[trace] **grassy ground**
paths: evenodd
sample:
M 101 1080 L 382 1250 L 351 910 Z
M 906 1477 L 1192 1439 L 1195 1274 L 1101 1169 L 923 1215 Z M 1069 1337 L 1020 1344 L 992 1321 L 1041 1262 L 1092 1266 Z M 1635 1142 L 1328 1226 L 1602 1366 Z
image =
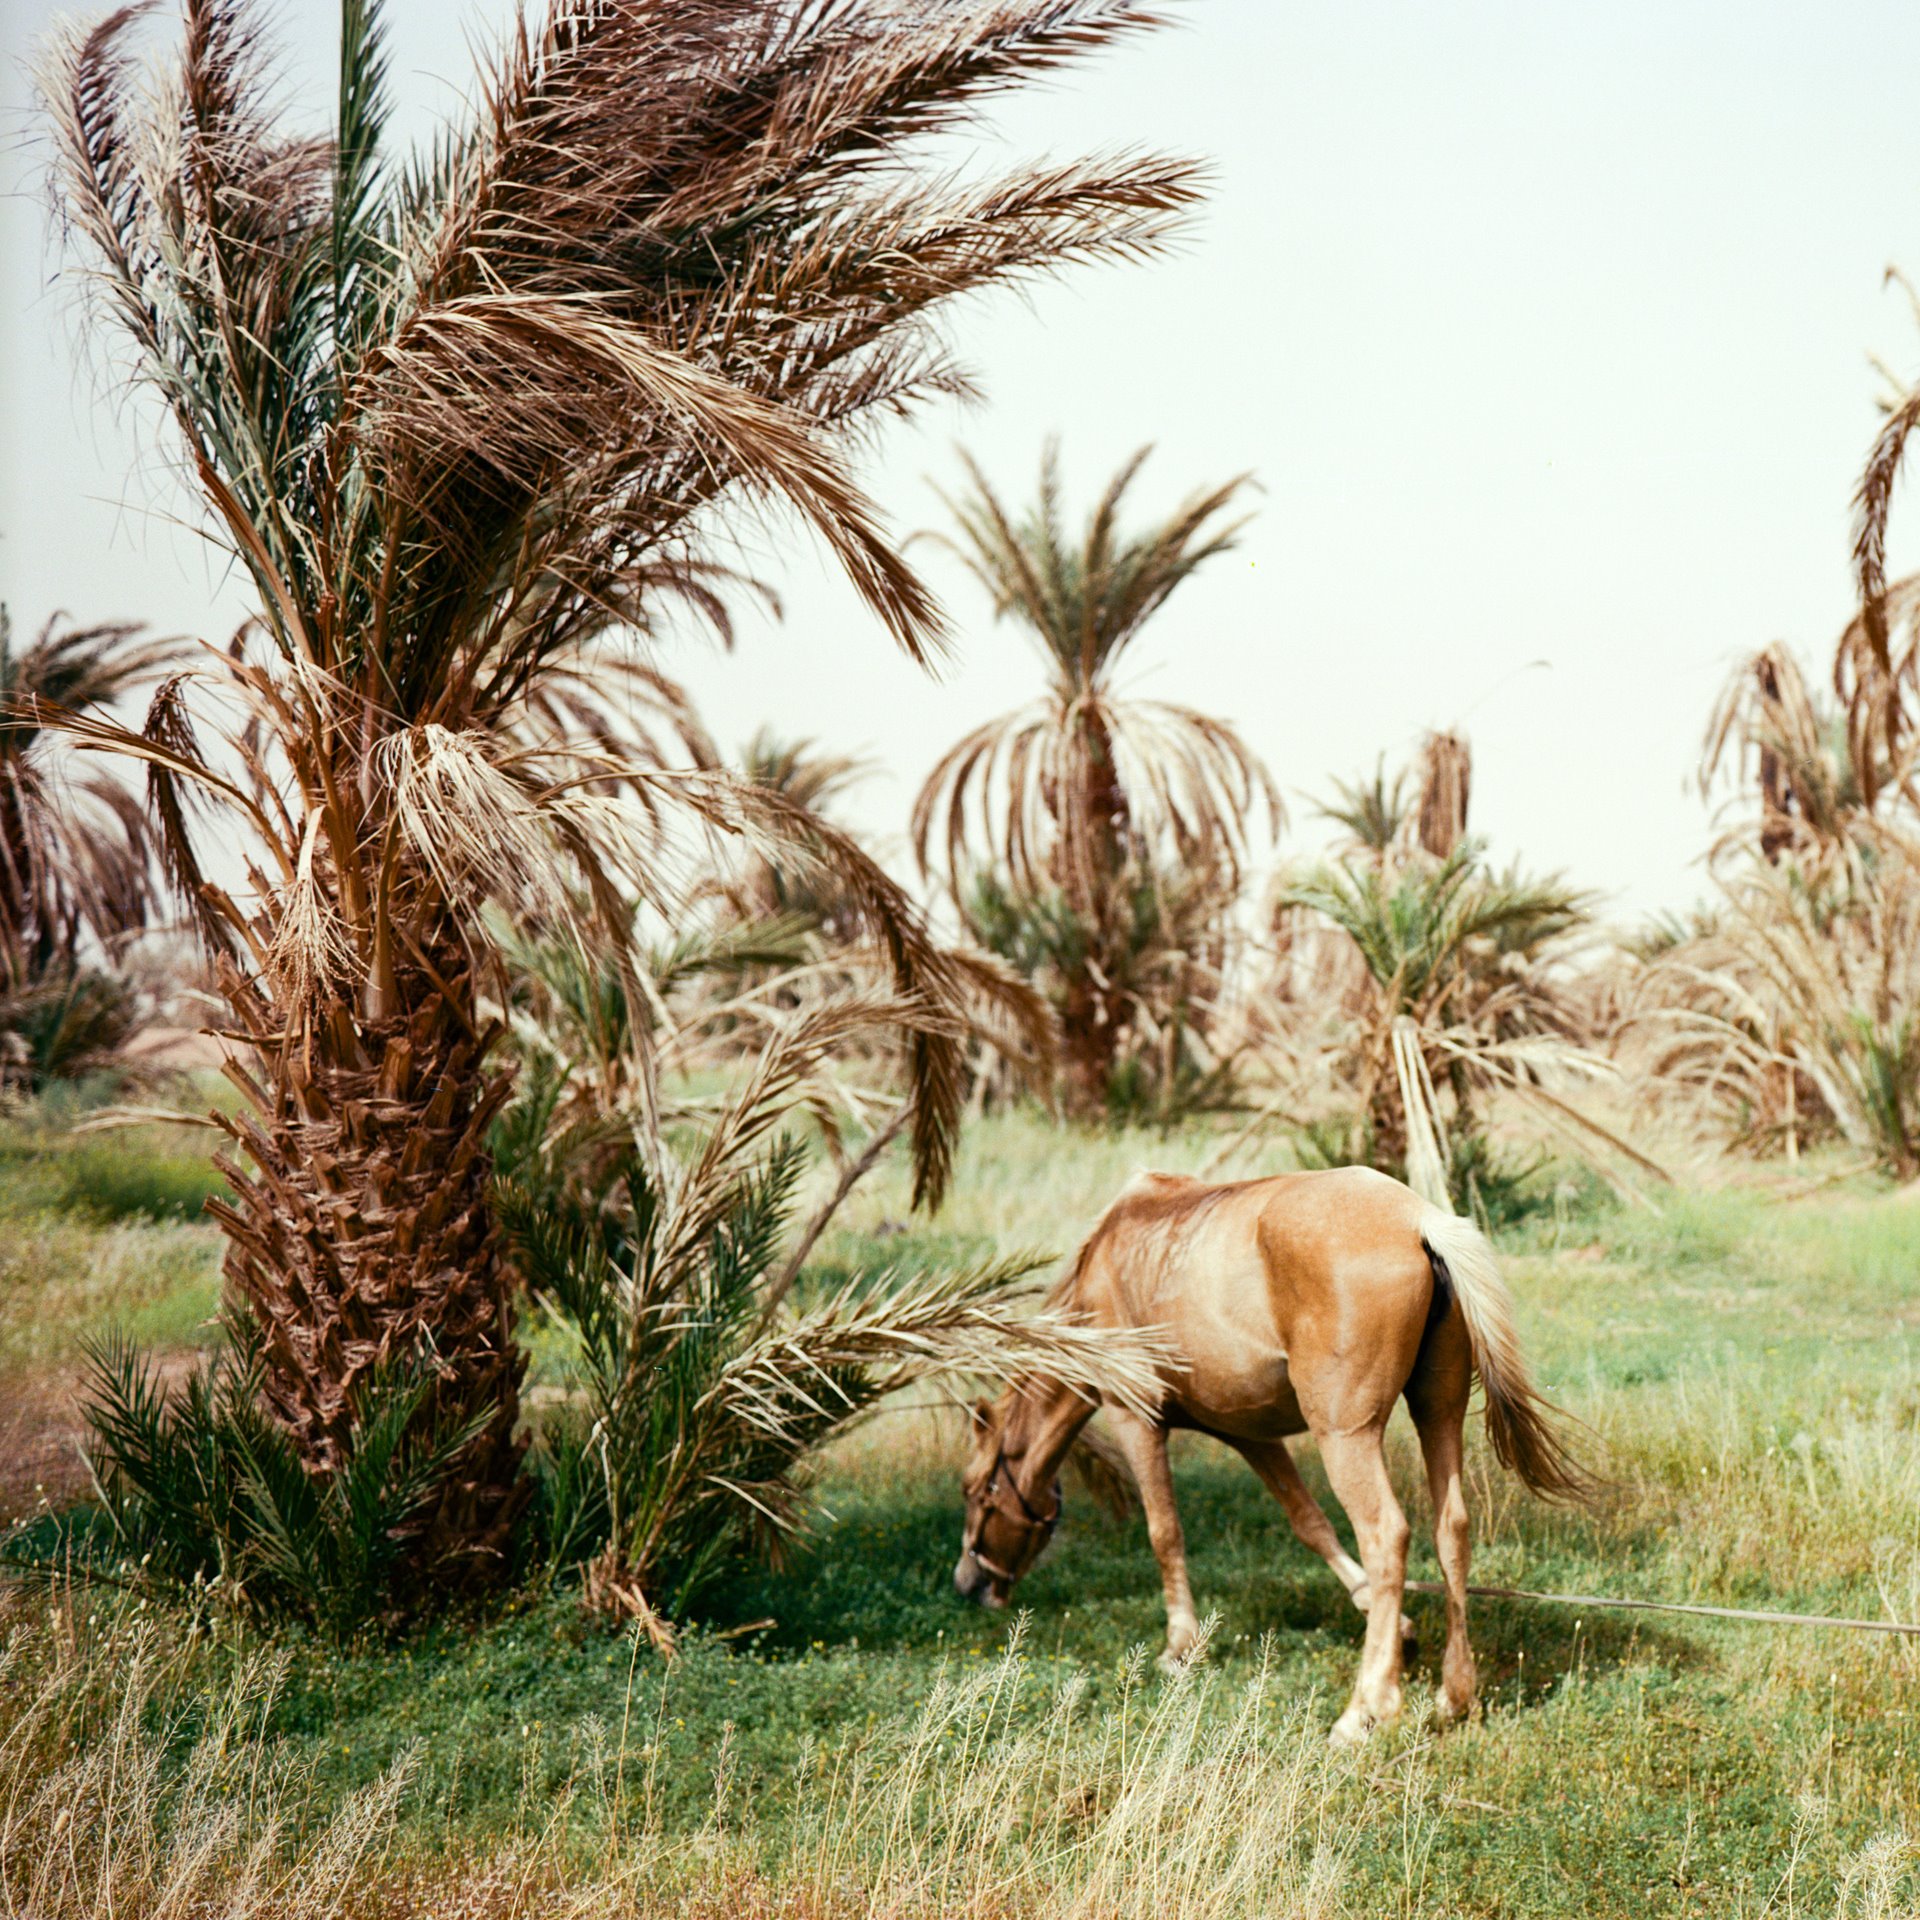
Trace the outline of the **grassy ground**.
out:
M 1010 1911 L 1032 1903 L 1039 1857 L 1088 1910 L 1452 1914 L 1709 1915 L 1904 1911 L 1898 1832 L 1920 1832 L 1920 1642 L 1482 1601 L 1474 1617 L 1487 1714 L 1440 1740 L 1425 1723 L 1439 1644 L 1438 1601 L 1410 1602 L 1422 1641 L 1405 1725 L 1348 1762 L 1322 1751 L 1357 1657 L 1361 1621 L 1236 1458 L 1194 1439 L 1177 1463 L 1197 1596 L 1220 1615 L 1204 1679 L 1174 1696 L 1129 1656 L 1160 1641 L 1158 1585 L 1142 1526 L 1072 1506 L 1054 1551 L 1021 1589 L 1025 1625 L 961 1607 L 947 1585 L 957 1541 L 956 1433 L 940 1412 L 903 1407 L 870 1424 L 827 1465 L 815 1541 L 787 1567 L 728 1589 L 673 1668 L 581 1623 L 567 1595 L 533 1596 L 504 1617 L 342 1657 L 299 1643 L 272 1648 L 271 1685 L 247 1664 L 261 1650 L 216 1616 L 148 1642 L 137 1612 L 96 1593 L 64 1607 L 16 1597 L 15 1698 L 67 1703 L 0 1723 L 1 1765 L 105 1743 L 140 1646 L 145 1737 L 185 1747 L 218 1700 L 271 1693 L 249 1725 L 298 1787 L 295 1826 L 319 1834 L 405 1756 L 406 1786 L 379 1815 L 380 1887 L 413 1888 L 423 1863 L 540 1853 L 543 1874 L 612 1873 L 612 1860 L 718 1861 L 701 1897 L 744 1912 L 782 1887 L 810 1913 L 884 1880 L 899 1911 Z M 1558 1515 L 1518 1494 L 1477 1446 L 1473 1477 L 1477 1579 L 1497 1584 L 1920 1620 L 1920 1202 L 1836 1187 L 1797 1200 L 1737 1189 L 1670 1199 L 1657 1211 L 1597 1208 L 1570 1192 L 1505 1248 L 1527 1335 L 1551 1389 L 1588 1422 L 1617 1491 L 1600 1514 Z M 141 1217 L 193 1192 L 191 1140 L 70 1149 L 18 1128 L 0 1142 L 0 1405 L 63 1391 L 79 1331 L 118 1315 L 161 1346 L 191 1346 L 213 1306 L 218 1247 L 203 1225 Z M 1082 1139 L 1031 1118 L 976 1127 L 950 1209 L 933 1227 L 907 1223 L 902 1192 L 876 1183 L 821 1250 L 826 1265 L 932 1261 L 1029 1245 L 1065 1250 L 1134 1165 L 1199 1166 L 1209 1140 Z M 1396 1475 L 1416 1522 L 1416 1574 L 1434 1574 L 1409 1430 L 1399 1431 Z M 941 1846 L 973 1876 L 934 1884 L 921 1871 Z M 1114 1835 L 1152 1800 L 1152 1842 Z M 1048 1856 L 1033 1837 L 1047 1822 L 1070 1851 Z

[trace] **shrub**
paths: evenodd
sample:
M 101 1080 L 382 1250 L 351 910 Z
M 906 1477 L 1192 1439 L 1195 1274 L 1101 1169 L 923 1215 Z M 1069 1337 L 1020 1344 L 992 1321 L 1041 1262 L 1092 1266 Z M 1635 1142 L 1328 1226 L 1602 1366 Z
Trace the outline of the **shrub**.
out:
M 80 1549 L 95 1573 L 174 1591 L 208 1591 L 264 1620 L 298 1620 L 334 1640 L 347 1640 L 374 1621 L 399 1618 L 403 1594 L 393 1580 L 448 1464 L 471 1439 L 471 1424 L 422 1442 L 419 1416 L 430 1407 L 435 1379 L 424 1358 L 382 1365 L 360 1381 L 349 1443 L 335 1472 L 320 1478 L 307 1474 L 289 1437 L 263 1410 L 263 1376 L 249 1324 L 235 1318 L 228 1325 L 229 1346 L 205 1362 L 170 1399 L 155 1368 L 125 1340 L 112 1336 L 89 1346 L 85 1406 L 105 1523 L 10 1551 L 11 1565 L 52 1571 Z

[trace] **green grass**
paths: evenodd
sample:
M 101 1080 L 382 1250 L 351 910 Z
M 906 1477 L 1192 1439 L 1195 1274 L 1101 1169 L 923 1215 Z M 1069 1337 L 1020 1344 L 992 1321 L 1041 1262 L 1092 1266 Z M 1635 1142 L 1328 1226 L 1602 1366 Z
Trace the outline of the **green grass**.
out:
M 68 1114 L 42 1109 L 0 1119 L 0 1378 L 23 1369 L 70 1366 L 77 1358 L 81 1336 L 118 1324 L 144 1345 L 167 1348 L 204 1344 L 218 1301 L 219 1236 L 201 1217 L 202 1201 L 224 1185 L 209 1159 L 215 1136 L 199 1129 L 149 1126 L 78 1135 L 59 1124 Z
M 1671 1196 L 1657 1213 L 1569 1199 L 1514 1237 L 1507 1251 L 1527 1337 L 1550 1389 L 1589 1424 L 1616 1491 L 1596 1515 L 1556 1514 L 1514 1490 L 1477 1442 L 1472 1472 L 1478 1579 L 1492 1583 L 1858 1615 L 1920 1614 L 1920 1204 L 1860 1190 L 1787 1202 L 1755 1190 Z M 1799 1847 L 1792 1912 L 1833 1912 L 1838 1864 L 1881 1832 L 1920 1829 L 1920 1644 L 1887 1638 L 1482 1601 L 1474 1612 L 1486 1710 L 1482 1722 L 1437 1740 L 1423 1722 L 1439 1649 L 1438 1601 L 1409 1602 L 1422 1637 L 1406 1721 L 1337 1786 L 1345 1911 L 1507 1915 L 1786 1914 L 1782 1877 Z M 419 1767 L 399 1814 L 398 1852 L 503 1842 L 552 1810 L 606 1726 L 652 1748 L 653 1817 L 669 1835 L 711 1832 L 715 1767 L 725 1747 L 760 1860 L 778 1865 L 795 1832 L 797 1757 L 880 1734 L 949 1676 L 990 1666 L 1013 1623 L 960 1605 L 948 1585 L 958 1535 L 957 1437 L 947 1416 L 899 1408 L 870 1424 L 827 1465 L 813 1540 L 787 1564 L 724 1589 L 672 1668 L 581 1621 L 567 1593 L 529 1597 L 502 1615 L 341 1657 L 294 1639 L 270 1729 L 302 1767 L 315 1819 L 417 1742 Z M 1358 1651 L 1361 1621 L 1238 1460 L 1196 1439 L 1178 1449 L 1176 1469 L 1200 1606 L 1218 1611 L 1213 1714 L 1256 1679 L 1281 1742 L 1304 1708 L 1316 1743 L 1342 1703 Z M 1207 1137 L 1077 1136 L 1017 1115 L 972 1130 L 949 1211 L 934 1227 L 909 1223 L 898 1175 L 861 1190 L 820 1251 L 823 1269 L 923 1263 L 1027 1246 L 1066 1251 L 1135 1164 L 1199 1167 Z M 1130 1650 L 1161 1639 L 1158 1581 L 1140 1522 L 1107 1519 L 1073 1499 L 1056 1547 L 1020 1590 L 1035 1714 L 1056 1680 L 1085 1687 L 1089 1712 L 1122 1699 Z M 113 1309 L 179 1335 L 210 1307 L 215 1243 L 204 1227 L 110 1225 L 42 1201 L 30 1229 L 63 1261 L 90 1245 L 125 1278 L 125 1293 L 73 1283 L 34 1337 L 44 1348 Z M 243 1650 L 232 1622 L 210 1613 L 171 1676 L 172 1698 L 201 1697 Z M 1415 1574 L 1434 1575 L 1410 1434 L 1401 1423 L 1394 1466 L 1416 1524 Z M 590 1850 L 597 1817 L 583 1798 L 562 1822 Z M 1127 1711 L 1150 1712 L 1156 1682 Z

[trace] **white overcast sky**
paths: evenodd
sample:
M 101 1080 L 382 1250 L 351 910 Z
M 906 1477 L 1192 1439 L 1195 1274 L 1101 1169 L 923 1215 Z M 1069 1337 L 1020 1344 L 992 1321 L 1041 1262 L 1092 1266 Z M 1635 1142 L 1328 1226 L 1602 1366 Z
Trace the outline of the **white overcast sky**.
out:
M 1848 610 L 1848 495 L 1876 420 L 1871 352 L 1910 374 L 1920 349 L 1904 295 L 1881 284 L 1890 262 L 1920 271 L 1920 7 L 1849 0 L 1469 0 L 1191 0 L 1180 27 L 1096 60 L 999 114 L 988 160 L 1148 145 L 1212 160 L 1218 186 L 1181 253 L 1153 266 L 1102 269 L 967 309 L 955 328 L 987 398 L 890 430 L 866 477 L 903 531 L 938 517 L 927 480 L 952 478 L 957 439 L 1013 494 L 1029 488 L 1045 436 L 1058 432 L 1077 499 L 1144 440 L 1158 447 L 1136 491 L 1143 508 L 1247 468 L 1264 488 L 1243 549 L 1187 585 L 1134 649 L 1133 684 L 1231 717 L 1294 794 L 1406 753 L 1430 725 L 1465 724 L 1476 748 L 1475 823 L 1497 846 L 1605 890 L 1620 913 L 1684 904 L 1698 894 L 1709 819 L 1690 783 L 1709 702 L 1740 654 L 1779 636 L 1823 658 Z M 5 386 L 0 417 L 0 592 L 29 629 L 55 608 L 224 635 L 245 608 L 143 430 L 87 371 L 33 181 L 22 57 L 58 9 L 44 0 L 5 0 L 9 195 L 0 205 Z M 767 723 L 882 763 L 854 811 L 897 845 L 918 777 L 961 731 L 1030 697 L 1038 670 L 1016 630 L 991 625 L 972 586 L 932 556 L 962 647 L 939 682 L 914 670 L 803 544 L 759 557 L 787 597 L 784 625 L 749 621 L 731 658 L 690 640 L 669 654 L 725 742 Z M 507 21 L 508 0 L 392 0 L 394 70 L 410 130 L 456 108 L 480 43 Z M 337 9 L 329 0 L 283 0 L 276 9 L 296 111 L 325 116 Z M 1317 837 L 1305 802 L 1295 801 L 1294 847 Z

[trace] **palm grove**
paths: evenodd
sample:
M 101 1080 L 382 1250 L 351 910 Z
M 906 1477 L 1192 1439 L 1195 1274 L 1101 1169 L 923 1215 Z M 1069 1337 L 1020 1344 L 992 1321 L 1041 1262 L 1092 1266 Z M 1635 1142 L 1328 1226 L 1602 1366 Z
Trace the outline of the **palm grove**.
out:
M 1530 1169 L 1494 1145 L 1493 1107 L 1524 1108 L 1616 1185 L 1664 1177 L 1656 1162 L 1571 1097 L 1575 1083 L 1684 1093 L 1700 1122 L 1764 1148 L 1840 1133 L 1903 1174 L 1919 1163 L 1910 770 L 1915 593 L 1881 578 L 1885 507 L 1916 406 L 1896 404 L 1863 492 L 1862 613 L 1840 647 L 1842 708 L 1827 713 L 1773 651 L 1738 680 L 1709 743 L 1709 767 L 1745 755 L 1760 803 L 1722 842 L 1719 905 L 1695 924 L 1597 951 L 1588 896 L 1556 877 L 1496 869 L 1469 830 L 1466 741 L 1436 733 L 1409 774 L 1344 785 L 1319 809 L 1340 835 L 1329 857 L 1254 886 L 1284 820 L 1277 783 L 1230 721 L 1126 685 L 1153 616 L 1243 530 L 1246 477 L 1203 488 L 1158 520 L 1133 510 L 1143 450 L 1073 520 L 1052 448 L 1030 505 L 1013 504 L 970 461 L 937 538 L 1036 650 L 1037 697 L 955 743 L 917 797 L 910 837 L 952 939 L 832 815 L 855 766 L 766 735 L 730 761 L 657 659 L 676 622 L 728 632 L 736 598 L 767 590 L 721 559 L 743 515 L 823 541 L 895 646 L 928 663 L 948 645 L 943 613 L 848 464 L 875 422 L 969 387 L 943 329 L 956 296 L 1077 265 L 1151 258 L 1197 199 L 1197 169 L 1159 157 L 1046 163 L 980 182 L 938 171 L 929 140 L 967 126 L 994 96 L 1154 23 L 1121 0 L 1014 0 L 992 7 L 559 0 L 490 58 L 468 117 L 414 155 L 391 148 L 378 0 L 346 0 L 332 135 L 284 128 L 248 0 L 186 0 L 176 45 L 149 68 L 135 11 L 62 39 L 43 71 L 61 214 L 99 326 L 170 418 L 184 476 L 251 586 L 254 614 L 228 644 L 187 646 L 102 627 L 0 651 L 1 1075 L 28 1082 L 109 1056 L 129 1017 L 110 959 L 158 915 L 156 863 L 201 946 L 228 1053 L 225 1349 L 174 1397 L 120 1344 L 96 1350 L 91 1415 L 106 1527 L 29 1548 L 164 1583 L 224 1582 L 243 1604 L 343 1633 L 507 1580 L 564 1575 L 665 1646 L 703 1584 L 799 1524 L 809 1457 L 906 1380 L 1051 1371 L 1124 1394 L 1149 1363 L 1034 1305 L 1030 1260 L 825 1281 L 807 1264 L 836 1209 L 899 1141 L 921 1205 L 939 1204 L 969 1101 L 1039 1093 L 1086 1122 L 1228 1110 L 1218 1162 L 1285 1131 L 1297 1161 L 1368 1159 L 1485 1216 L 1516 1204 Z M 528 1312 L 561 1337 L 567 1386 L 536 1420 L 522 1407 Z M 137 764 L 147 795 L 97 777 L 58 797 L 51 756 L 79 749 Z

